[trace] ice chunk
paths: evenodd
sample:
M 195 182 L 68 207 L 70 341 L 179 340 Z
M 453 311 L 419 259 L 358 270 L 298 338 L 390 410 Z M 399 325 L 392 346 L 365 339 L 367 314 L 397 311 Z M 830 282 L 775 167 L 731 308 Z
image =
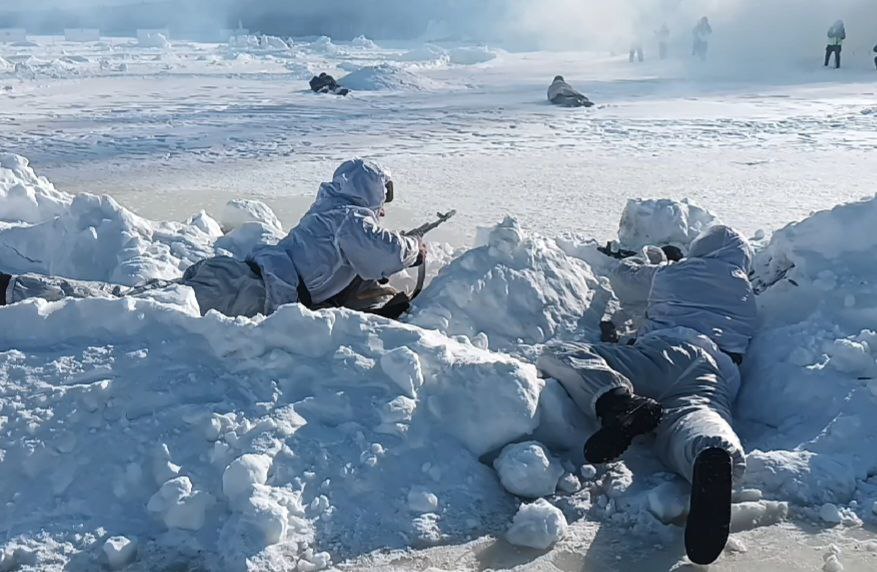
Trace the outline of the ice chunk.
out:
M 178 528 L 188 530 L 199 530 L 204 526 L 206 510 L 213 504 L 213 497 L 204 491 L 193 490 L 192 483 L 188 477 L 183 476 L 168 480 L 150 499 L 147 505 L 149 511 L 158 515 L 168 528 Z
M 255 222 L 263 224 L 278 233 L 283 232 L 282 224 L 273 211 L 268 205 L 261 201 L 250 199 L 235 199 L 226 203 L 220 216 L 220 224 L 223 231 L 227 233 L 247 223 Z
M 539 499 L 529 504 L 522 504 L 515 516 L 511 526 L 506 534 L 506 538 L 511 544 L 539 549 L 546 549 L 553 545 L 565 536 L 568 524 L 562 512 L 544 499 Z
M 102 548 L 110 568 L 114 570 L 122 569 L 133 561 L 136 557 L 137 547 L 135 542 L 124 536 L 112 536 L 104 541 Z
M 48 220 L 63 213 L 72 201 L 72 195 L 59 191 L 46 179 L 37 175 L 30 166 L 28 160 L 22 156 L 6 153 L 0 153 L 0 221 L 36 223 Z
M 493 463 L 503 485 L 510 493 L 527 498 L 536 498 L 554 494 L 559 480 L 564 471 L 560 462 L 551 456 L 542 444 L 534 441 L 507 445 Z
M 842 516 L 837 506 L 831 503 L 824 503 L 819 510 L 819 517 L 825 522 L 834 525 L 842 523 Z
M 415 512 L 426 513 L 435 512 L 438 507 L 438 499 L 435 494 L 421 487 L 413 487 L 409 492 L 407 496 L 407 501 L 409 509 Z
M 622 214 L 618 236 L 622 248 L 638 251 L 649 245 L 661 246 L 671 244 L 679 247 L 686 251 L 691 242 L 706 228 L 719 224 L 719 220 L 710 212 L 686 200 L 679 202 L 666 199 L 629 199 Z
M 688 502 L 689 490 L 686 484 L 678 480 L 674 480 L 662 484 L 650 491 L 648 495 L 648 503 L 650 512 L 659 520 L 665 524 L 669 524 L 675 521 L 688 512 Z
M 381 357 L 381 368 L 399 387 L 407 397 L 416 398 L 418 389 L 424 384 L 424 379 L 420 361 L 417 355 L 410 349 L 406 347 L 399 347 L 388 352 Z
M 231 462 L 226 468 L 222 477 L 222 484 L 223 492 L 231 501 L 248 494 L 254 485 L 264 485 L 273 462 L 270 456 L 262 454 L 245 454 Z

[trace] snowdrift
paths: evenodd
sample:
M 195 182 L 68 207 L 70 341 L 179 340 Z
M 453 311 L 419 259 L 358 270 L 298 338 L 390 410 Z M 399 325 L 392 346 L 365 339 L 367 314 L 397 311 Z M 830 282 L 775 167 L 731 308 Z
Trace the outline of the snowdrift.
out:
M 400 67 L 389 64 L 382 64 L 374 66 L 368 66 L 358 69 L 338 80 L 341 85 L 355 91 L 421 91 L 438 88 L 439 84 L 435 81 Z
M 267 318 L 231 319 L 213 313 L 200 318 L 191 292 L 182 286 L 150 299 L 29 301 L 0 309 L 0 497 L 7 514 L 0 569 L 123 566 L 134 561 L 137 569 L 196 567 L 212 570 L 315 570 L 379 549 L 430 546 L 487 534 L 504 535 L 517 545 L 545 547 L 564 537 L 567 523 L 586 518 L 625 529 L 652 542 L 677 542 L 687 503 L 686 486 L 639 445 L 620 463 L 598 468 L 580 464 L 581 443 L 591 429 L 555 381 L 540 379 L 531 363 L 541 344 L 559 339 L 595 339 L 599 320 L 618 305 L 606 276 L 615 262 L 597 254 L 594 242 L 579 237 L 549 238 L 533 235 L 509 218 L 490 231 L 485 245 L 450 259 L 422 296 L 405 324 L 343 310 L 310 311 L 293 304 Z M 749 455 L 746 488 L 735 495 L 733 530 L 770 525 L 792 515 L 851 527 L 875 519 L 870 510 L 877 498 L 877 454 L 867 445 L 875 432 L 877 335 L 868 329 L 877 308 L 874 269 L 866 254 L 877 246 L 868 225 L 877 212 L 877 198 L 818 214 L 777 232 L 755 261 L 764 324 L 744 366 L 744 384 L 736 412 Z M 107 197 L 65 195 L 34 174 L 23 159 L 4 156 L 0 193 L 0 267 L 32 257 L 33 271 L 66 271 L 120 281 L 175 276 L 192 260 L 218 252 L 241 252 L 282 232 L 271 211 L 244 200 L 230 205 L 221 225 L 202 212 L 185 223 L 157 223 L 137 217 Z M 715 218 L 691 204 L 634 200 L 621 227 L 644 237 L 633 218 L 652 221 L 649 237 L 669 237 L 682 245 Z M 521 505 L 540 494 L 550 500 Z

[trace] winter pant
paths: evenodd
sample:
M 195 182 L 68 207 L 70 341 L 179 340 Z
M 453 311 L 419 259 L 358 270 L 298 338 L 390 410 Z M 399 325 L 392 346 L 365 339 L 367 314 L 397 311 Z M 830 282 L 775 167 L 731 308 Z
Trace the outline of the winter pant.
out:
M 699 40 L 695 40 L 693 46 L 692 55 L 696 56 L 705 61 L 707 55 L 708 49 L 708 43 L 704 41 Z
M 659 59 L 664 61 L 667 57 L 668 53 L 668 47 L 667 43 L 663 42 L 659 42 Z
M 835 56 L 835 69 L 839 68 L 841 64 L 841 58 L 842 46 L 838 45 L 830 45 L 832 44 L 826 46 L 824 66 L 828 67 L 831 55 L 834 54 Z
M 139 286 L 129 287 L 99 282 L 82 281 L 31 274 L 13 276 L 7 289 L 6 299 L 9 304 L 32 298 L 42 298 L 52 302 L 67 298 L 89 298 L 93 297 L 116 298 L 136 295 L 143 292 L 179 283 L 193 288 L 202 314 L 212 309 L 229 316 L 254 316 L 265 311 L 265 289 L 263 281 L 248 264 L 229 257 L 216 257 L 201 261 L 187 269 L 180 281 L 155 280 Z
M 657 431 L 656 449 L 664 463 L 690 481 L 696 456 L 705 449 L 716 447 L 728 451 L 733 459 L 735 479 L 739 479 L 745 470 L 745 457 L 739 439 L 731 427 L 731 405 L 739 389 L 739 375 L 723 373 L 714 358 L 701 347 L 673 338 L 652 335 L 638 340 L 634 345 L 565 343 L 550 347 L 538 361 L 537 366 L 543 374 L 557 379 L 582 411 L 596 420 L 595 403 L 602 395 L 614 388 L 624 387 L 633 392 L 659 401 L 665 410 Z
M 643 50 L 641 46 L 634 46 L 630 48 L 629 57 L 629 62 L 633 63 L 636 57 L 639 62 L 643 62 L 644 58 Z
M 315 308 L 343 307 L 367 313 L 382 308 L 398 291 L 391 287 L 372 280 L 365 280 L 357 276 L 342 292 L 319 304 L 315 304 Z

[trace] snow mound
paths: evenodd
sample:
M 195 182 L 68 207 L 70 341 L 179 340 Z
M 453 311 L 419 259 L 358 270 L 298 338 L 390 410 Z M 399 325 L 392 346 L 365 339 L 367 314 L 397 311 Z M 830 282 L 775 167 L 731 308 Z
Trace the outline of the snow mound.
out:
M 720 222 L 712 213 L 686 200 L 680 202 L 667 199 L 629 199 L 622 214 L 618 235 L 620 244 L 624 248 L 637 251 L 648 245 L 660 246 L 670 244 L 677 246 L 686 251 L 691 242 L 705 229 Z
M 755 284 L 762 292 L 757 299 L 763 327 L 751 346 L 743 371 L 744 381 L 737 407 L 738 415 L 752 426 L 746 481 L 772 496 L 804 505 L 846 504 L 855 499 L 862 508 L 877 498 L 872 486 L 864 483 L 877 467 L 877 457 L 865 435 L 877 434 L 877 418 L 872 414 L 877 404 L 877 392 L 873 376 L 877 370 L 874 325 L 877 318 L 877 304 L 873 284 L 877 283 L 877 268 L 870 257 L 877 245 L 872 223 L 877 215 L 877 197 L 818 213 L 774 233 L 769 243 L 755 258 Z
M 454 48 L 448 51 L 449 62 L 453 64 L 462 65 L 472 65 L 486 62 L 494 59 L 497 57 L 496 53 L 485 46 L 469 46 L 467 47 L 460 47 Z
M 190 264 L 214 254 L 211 245 L 213 237 L 197 226 L 177 223 L 154 223 L 132 213 L 107 196 L 81 194 L 74 197 L 71 203 L 53 219 L 34 225 L 13 227 L 0 230 L 0 266 L 10 272 L 31 272 L 56 275 L 85 280 L 100 280 L 126 285 L 133 285 L 153 278 L 176 279 Z
M 522 443 L 512 444 L 505 447 L 494 462 L 494 466 L 498 473 L 502 484 L 509 492 L 518 496 L 529 498 L 535 498 L 553 495 L 556 490 L 558 482 L 564 471 L 560 462 L 552 456 L 542 444 L 534 441 L 529 441 Z
M 511 526 L 506 534 L 506 538 L 511 544 L 544 550 L 552 546 L 566 535 L 568 524 L 562 512 L 544 499 L 539 499 L 531 504 L 522 504 L 515 516 Z
M 71 203 L 72 195 L 57 190 L 47 179 L 36 175 L 26 158 L 17 155 L 0 153 L 0 221 L 13 222 L 38 223 L 52 218 L 62 213 Z
M 139 36 L 138 40 L 138 44 L 140 47 L 153 48 L 167 49 L 171 47 L 171 44 L 165 35 L 161 33 L 144 33 Z
M 487 245 L 466 252 L 444 269 L 417 301 L 410 321 L 422 327 L 433 328 L 455 335 L 485 339 L 492 350 L 517 351 L 522 344 L 537 344 L 575 334 L 579 337 L 598 331 L 600 321 L 611 298 L 609 290 L 594 275 L 589 265 L 582 260 L 567 255 L 554 240 L 527 233 L 514 219 L 508 218 L 490 232 Z
M 538 422 L 537 405 L 542 383 L 532 366 L 415 328 L 348 311 L 312 312 L 290 305 L 264 320 L 229 319 L 213 314 L 203 318 L 151 301 L 92 299 L 50 304 L 37 300 L 2 309 L 2 320 L 22 326 L 0 332 L 1 346 L 19 348 L 0 354 L 4 422 L 3 503 L 14 502 L 17 515 L 8 538 L 32 535 L 35 525 L 62 541 L 77 543 L 66 522 L 76 522 L 153 543 L 164 529 L 181 539 L 196 529 L 216 569 L 241 569 L 243 555 L 252 555 L 263 564 L 282 556 L 296 560 L 328 549 L 336 559 L 384 546 L 400 546 L 402 536 L 433 538 L 418 515 L 428 508 L 442 518 L 436 524 L 441 537 L 479 528 L 483 514 L 510 514 L 510 503 L 478 456 L 532 432 Z M 10 371 L 61 369 L 58 378 L 11 382 Z M 414 398 L 398 384 L 403 373 L 424 379 Z M 399 500 L 418 514 L 397 511 L 392 501 L 402 491 L 409 491 Z M 57 500 L 74 500 L 70 513 L 58 513 Z M 40 383 L 42 390 L 20 392 L 23 384 Z M 49 417 L 33 418 L 34 411 L 52 412 Z M 113 495 L 113 503 L 105 503 L 106 490 Z
M 252 222 L 261 223 L 279 233 L 283 232 L 282 224 L 271 208 L 262 201 L 250 199 L 235 199 L 227 202 L 221 213 L 219 221 L 222 229 L 226 233 Z
M 333 43 L 331 38 L 327 36 L 321 36 L 309 44 L 308 47 L 311 51 L 318 53 L 322 53 L 331 55 L 339 53 L 341 50 L 337 45 Z
M 267 35 L 254 35 L 244 34 L 230 37 L 228 44 L 229 47 L 237 50 L 258 51 L 287 51 L 290 47 L 288 43 L 279 37 Z
M 361 91 L 424 91 L 434 89 L 440 86 L 437 82 L 400 67 L 389 64 L 381 64 L 374 66 L 367 66 L 353 72 L 338 80 L 340 84 L 352 90 Z
M 450 56 L 447 50 L 435 45 L 427 44 L 422 47 L 411 50 L 402 54 L 396 58 L 399 61 L 434 65 L 436 66 L 450 64 Z
M 358 48 L 371 50 L 380 48 L 375 42 L 363 35 L 359 35 L 352 40 L 351 45 Z

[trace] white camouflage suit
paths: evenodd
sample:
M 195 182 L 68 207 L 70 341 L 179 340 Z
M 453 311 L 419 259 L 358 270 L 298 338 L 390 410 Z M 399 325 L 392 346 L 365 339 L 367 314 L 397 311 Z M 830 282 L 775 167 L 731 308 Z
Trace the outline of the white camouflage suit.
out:
M 731 408 L 740 386 L 739 369 L 728 354 L 743 355 L 756 328 L 756 302 L 748 277 L 753 253 L 746 239 L 728 227 L 715 225 L 692 243 L 688 258 L 671 265 L 620 266 L 612 281 L 623 279 L 623 273 L 630 272 L 633 280 L 643 284 L 643 275 L 652 273 L 645 320 L 634 345 L 565 343 L 552 346 L 542 355 L 537 364 L 543 374 L 557 379 L 586 414 L 596 419 L 595 405 L 598 398 L 613 388 L 624 387 L 637 394 L 655 399 L 662 404 L 665 413 L 657 429 L 657 452 L 668 466 L 690 481 L 696 456 L 706 448 L 724 448 L 732 457 L 735 480 L 745 472 L 745 456 L 739 440 L 731 425 Z
M 129 296 L 175 283 L 186 285 L 194 290 L 202 314 L 212 309 L 229 316 L 270 314 L 283 304 L 299 302 L 299 279 L 303 281 L 311 298 L 312 307 L 341 306 L 362 310 L 373 309 L 391 297 L 396 291 L 377 282 L 418 263 L 420 251 L 420 240 L 384 229 L 380 223 L 380 212 L 385 204 L 389 174 L 373 162 L 355 159 L 342 163 L 334 174 L 332 182 L 322 184 L 314 203 L 295 228 L 279 244 L 260 247 L 246 262 L 223 256 L 205 259 L 189 267 L 181 279 L 174 281 L 154 281 L 138 287 L 131 287 L 30 274 L 12 276 L 5 293 L 8 304 L 31 298 L 42 298 L 53 302 L 62 298 L 111 297 Z

